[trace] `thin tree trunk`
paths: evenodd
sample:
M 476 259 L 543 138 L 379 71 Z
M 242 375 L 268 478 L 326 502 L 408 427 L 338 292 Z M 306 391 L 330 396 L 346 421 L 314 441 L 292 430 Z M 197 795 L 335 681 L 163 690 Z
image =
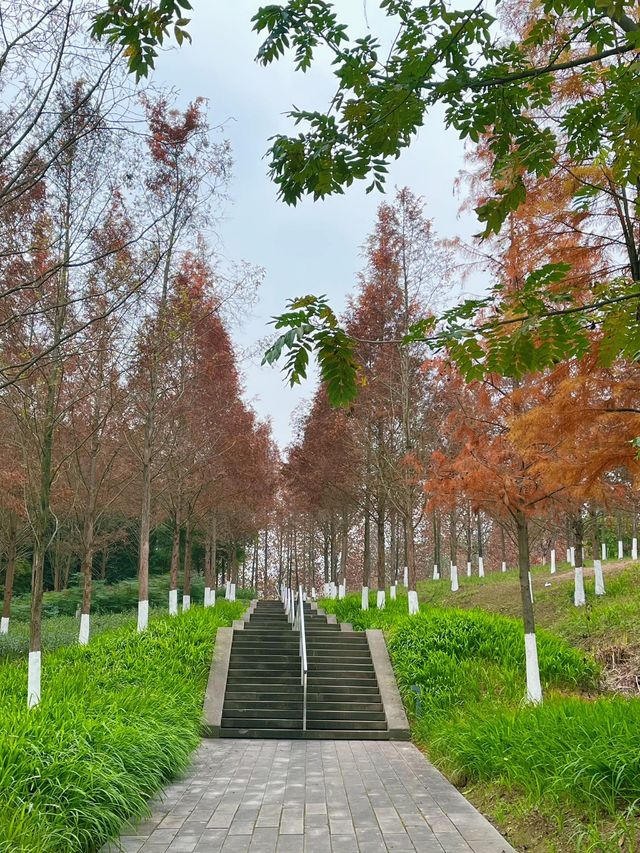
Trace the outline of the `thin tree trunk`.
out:
M 263 597 L 266 598 L 268 589 L 268 538 L 269 530 L 267 525 L 264 532 L 264 564 L 263 587 Z
M 480 577 L 484 577 L 484 555 L 483 546 L 482 523 L 480 510 L 478 510 L 476 514 L 477 530 L 478 556 L 478 569 Z
M 138 579 L 138 613 L 137 628 L 138 632 L 145 631 L 148 625 L 149 595 L 148 589 L 151 516 L 151 466 L 155 404 L 155 384 L 152 380 L 149 397 L 149 406 L 145 420 L 142 475 L 142 497 L 140 527 Z
M 191 506 L 187 506 L 187 515 L 185 525 L 185 531 L 184 572 L 182 607 L 183 612 L 190 609 L 191 595 L 191 579 L 192 557 L 192 533 Z
M 169 614 L 174 616 L 178 614 L 178 582 L 180 567 L 180 542 L 181 520 L 181 500 L 179 495 L 174 516 L 174 526 L 172 540 L 172 548 L 170 568 L 169 609 Z
M 526 683 L 527 687 L 527 701 L 536 704 L 541 704 L 543 697 L 539 671 L 535 625 L 534 608 L 531 593 L 529 541 L 528 525 L 526 517 L 522 511 L 516 511 L 515 516 L 518 539 L 518 554 L 519 576 L 525 640 Z
M 8 537 L 7 560 L 2 617 L 0 621 L 0 634 L 8 634 L 9 626 L 11 611 L 11 604 L 15 574 L 17 550 L 17 515 L 13 512 L 9 513 Z
M 471 506 L 469 502 L 467 502 L 466 513 L 466 551 L 467 575 L 471 575 L 472 553 L 472 517 Z
M 380 491 L 377 502 L 378 508 L 376 524 L 377 523 L 377 590 L 384 592 L 386 585 L 385 568 L 386 570 L 385 549 L 385 523 L 386 511 L 384 495 Z
M 370 507 L 370 496 L 369 487 L 366 485 L 365 492 L 364 521 L 363 563 L 362 584 L 362 609 L 368 609 L 368 592 L 370 581 L 371 555 L 371 527 L 370 518 L 371 514 Z
M 89 474 L 87 504 L 83 534 L 83 558 L 82 562 L 83 590 L 79 637 L 79 644 L 85 645 L 89 642 L 90 630 L 90 620 L 92 589 L 92 581 L 94 546 L 96 493 L 97 487 L 97 459 L 99 448 L 99 438 L 97 430 L 97 424 L 94 424 L 94 430 L 92 438 L 91 456 Z

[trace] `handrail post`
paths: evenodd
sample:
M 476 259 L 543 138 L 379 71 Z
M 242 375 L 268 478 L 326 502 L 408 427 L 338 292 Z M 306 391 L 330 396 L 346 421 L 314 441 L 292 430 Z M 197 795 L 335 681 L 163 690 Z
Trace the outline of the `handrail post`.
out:
M 299 641 L 301 664 L 301 685 L 303 688 L 303 712 L 302 729 L 306 732 L 307 724 L 307 674 L 308 670 L 304 613 L 304 594 L 302 585 L 299 585 L 298 594 L 298 616 L 297 621 L 300 634 Z

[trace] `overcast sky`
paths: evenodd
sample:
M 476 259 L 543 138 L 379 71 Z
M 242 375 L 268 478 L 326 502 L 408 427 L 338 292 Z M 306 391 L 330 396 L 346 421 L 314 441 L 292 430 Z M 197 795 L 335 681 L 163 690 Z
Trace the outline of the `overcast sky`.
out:
M 190 30 L 194 43 L 163 54 L 157 64 L 156 82 L 178 89 L 180 106 L 200 95 L 208 99 L 212 124 L 225 123 L 224 135 L 232 142 L 234 166 L 230 201 L 219 229 L 224 255 L 231 260 L 245 260 L 264 268 L 266 273 L 257 304 L 240 328 L 234 330 L 234 339 L 243 352 L 256 351 L 256 341 L 269 334 L 268 320 L 283 309 L 287 298 L 308 293 L 328 294 L 334 307 L 340 311 L 362 265 L 361 247 L 372 226 L 380 193 L 365 194 L 364 185 L 352 187 L 345 194 L 322 202 L 305 201 L 294 209 L 277 200 L 275 186 L 270 182 L 264 157 L 270 135 L 292 129 L 285 113 L 294 105 L 304 108 L 325 108 L 334 90 L 328 56 L 324 56 L 309 74 L 296 73 L 287 59 L 263 69 L 254 59 L 260 41 L 249 22 L 259 5 L 258 0 L 195 0 Z M 440 236 L 469 238 L 479 228 L 472 215 L 459 215 L 460 199 L 454 195 L 453 183 L 463 164 L 463 147 L 453 132 L 445 130 L 442 115 L 432 114 L 413 146 L 391 167 L 387 194 L 396 186 L 408 186 L 424 198 L 427 212 Z M 247 397 L 262 418 L 270 417 L 275 438 L 283 449 L 290 441 L 292 412 L 313 393 L 313 382 L 292 390 L 284 382 L 278 368 L 261 367 L 257 355 L 244 357 L 242 364 Z M 340 13 L 363 35 L 368 29 L 389 38 L 390 29 L 375 4 L 360 0 L 339 0 Z

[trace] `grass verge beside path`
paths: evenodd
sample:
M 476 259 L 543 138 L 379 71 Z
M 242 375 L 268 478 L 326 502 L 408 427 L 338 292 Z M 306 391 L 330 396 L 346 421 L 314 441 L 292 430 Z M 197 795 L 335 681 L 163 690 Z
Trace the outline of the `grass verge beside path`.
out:
M 3 853 L 69 853 L 96 850 L 107 840 L 117 836 L 123 821 L 144 815 L 148 800 L 169 779 L 185 768 L 198 741 L 203 697 L 217 628 L 240 616 L 244 604 L 220 602 L 213 609 L 194 608 L 178 617 L 154 617 L 147 631 L 139 635 L 131 625 L 95 638 L 87 647 L 71 646 L 45 655 L 43 662 L 43 700 L 39 707 L 30 711 L 26 707 L 26 663 L 5 663 L 0 666 L 0 849 Z
M 376 626 L 385 629 L 397 681 L 410 715 L 413 736 L 440 769 L 498 824 L 518 849 L 530 851 L 639 851 L 635 810 L 640 799 L 640 700 L 601 695 L 597 691 L 600 668 L 591 656 L 550 632 L 539 630 L 538 640 L 541 673 L 546 699 L 540 708 L 522 704 L 525 692 L 523 628 L 517 620 L 483 612 L 424 607 L 418 616 L 408 617 L 406 597 L 387 604 L 386 610 L 360 610 L 360 596 L 349 596 L 341 601 L 322 601 L 321 606 L 358 630 Z

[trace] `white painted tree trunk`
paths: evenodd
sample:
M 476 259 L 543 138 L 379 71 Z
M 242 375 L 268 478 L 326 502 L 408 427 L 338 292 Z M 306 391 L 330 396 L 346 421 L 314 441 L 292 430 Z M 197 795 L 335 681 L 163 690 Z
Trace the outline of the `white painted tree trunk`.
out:
M 9 628 L 9 617 L 0 617 L 0 634 L 4 634 L 4 635 L 8 634 Z
M 571 549 L 569 548 L 567 548 L 566 555 L 566 562 L 570 564 L 571 562 Z
M 467 578 L 472 576 L 472 566 L 471 562 L 467 562 L 466 567 Z
M 41 696 L 41 651 L 31 651 L 28 657 L 28 707 L 31 708 L 39 704 Z
M 338 594 L 338 590 L 334 581 L 330 582 L 330 598 L 332 599 L 336 599 Z
M 638 559 L 638 539 L 634 537 L 632 540 L 631 557 L 634 561 Z
M 569 560 L 571 567 L 575 567 L 576 563 L 575 562 L 575 548 L 573 545 L 570 549 Z
M 452 565 L 450 570 L 451 576 L 451 591 L 454 592 L 458 591 L 459 587 L 458 578 L 458 570 L 456 565 Z
M 528 702 L 534 704 L 541 704 L 543 699 L 539 668 L 536 637 L 536 633 L 527 633 L 525 637 L 526 680 L 527 698 Z
M 396 585 L 394 584 L 390 586 L 390 599 L 394 602 L 397 598 L 397 592 Z
M 361 592 L 361 610 L 368 610 L 369 606 L 369 591 L 368 587 L 363 586 Z
M 137 628 L 138 632 L 141 632 L 147 629 L 148 625 L 149 604 L 148 600 L 138 601 Z
M 606 543 L 603 542 L 601 546 L 602 561 L 606 561 L 607 559 L 607 547 Z
M 378 610 L 385 609 L 386 603 L 386 598 L 384 590 L 377 590 L 377 598 L 376 605 Z
M 403 576 L 403 580 L 405 588 L 408 587 L 408 567 L 404 566 Z
M 80 620 L 79 641 L 79 645 L 87 645 L 89 641 L 90 631 L 90 614 L 81 614 Z
M 178 593 L 177 589 L 169 589 L 169 614 L 172 616 L 176 616 L 178 613 Z M 205 599 L 206 597 L 206 589 L 205 591 Z
M 228 600 L 231 601 L 235 601 L 236 599 L 236 586 L 234 583 L 230 583 L 229 586 Z
M 502 561 L 501 568 L 502 573 L 506 573 L 507 569 L 507 565 L 506 562 Z
M 408 607 L 409 615 L 416 615 L 419 611 L 419 607 L 417 591 L 409 590 L 408 593 Z
M 557 570 L 556 567 L 556 553 L 555 549 L 551 549 L 550 556 L 550 573 L 555 574 Z
M 621 560 L 624 558 L 624 554 L 623 541 L 619 539 L 618 544 L 618 559 Z
M 434 580 L 438 580 L 440 579 L 439 568 L 437 564 L 434 564 L 433 577 Z
M 576 607 L 583 606 L 586 604 L 583 569 L 582 567 L 575 567 L 574 578 L 574 604 Z
M 190 608 L 190 602 L 191 598 L 190 595 L 183 595 L 182 600 L 182 611 L 185 612 L 189 610 Z
M 338 589 L 338 599 L 340 600 L 344 598 L 346 594 L 346 582 L 341 583 L 343 584 L 339 584 Z
M 313 601 L 316 601 L 317 597 L 317 595 L 315 587 L 312 587 L 311 592 L 311 597 Z
M 601 596 L 605 594 L 605 590 L 604 579 L 602 568 L 602 564 L 600 560 L 594 560 L 595 586 L 595 593 L 597 596 Z
M 479 557 L 478 560 L 478 573 L 479 577 L 483 577 L 485 576 L 484 567 L 484 562 L 483 557 Z
M 329 598 L 330 596 L 330 584 L 328 583 L 324 583 L 323 588 L 323 597 L 325 598 Z

